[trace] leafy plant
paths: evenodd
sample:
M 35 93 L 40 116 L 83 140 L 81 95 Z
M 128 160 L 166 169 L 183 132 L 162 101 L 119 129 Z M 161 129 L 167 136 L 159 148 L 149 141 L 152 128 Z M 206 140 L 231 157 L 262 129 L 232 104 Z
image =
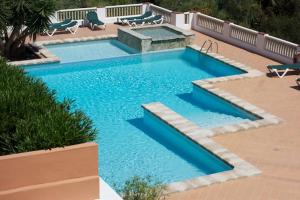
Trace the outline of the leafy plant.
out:
M 55 92 L 49 90 L 45 84 L 41 80 L 32 78 L 26 76 L 23 70 L 14 66 L 7 65 L 4 60 L 0 60 L 0 148 L 0 155 L 2 155 L 43 149 L 48 149 L 87 142 L 94 139 L 96 132 L 93 128 L 91 120 L 81 111 L 72 109 L 72 101 L 68 100 L 61 102 L 57 102 L 55 98 Z
M 0 51 L 1 55 L 9 59 L 13 60 L 17 59 L 22 58 L 26 49 L 25 46 L 26 39 L 30 38 L 34 40 L 36 39 L 37 34 L 42 33 L 46 29 L 47 29 L 50 22 L 50 16 L 54 13 L 55 9 L 55 0 L 13 0 L 15 1 L 7 0 L 1 0 L 0 7 Z
M 134 177 L 130 179 L 131 180 L 126 181 L 124 187 L 120 190 L 118 192 L 123 195 L 123 199 L 126 200 L 161 200 L 165 199 L 164 191 L 166 186 L 158 182 L 154 182 L 151 177 L 142 178 L 137 176 Z

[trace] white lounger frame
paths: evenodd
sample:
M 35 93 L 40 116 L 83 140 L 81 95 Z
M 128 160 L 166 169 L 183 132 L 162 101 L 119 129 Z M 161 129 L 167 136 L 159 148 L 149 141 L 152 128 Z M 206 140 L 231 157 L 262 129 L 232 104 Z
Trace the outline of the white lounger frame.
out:
M 67 27 L 66 29 L 62 30 L 55 29 L 50 33 L 48 29 L 46 32 L 46 34 L 51 37 L 58 31 L 68 31 L 72 34 L 75 34 L 77 31 L 79 27 L 79 24 L 78 23 L 72 27 Z
M 284 72 L 280 72 L 276 69 L 269 68 L 269 70 L 271 73 L 275 72 L 273 73 L 277 73 L 276 74 L 279 78 L 283 78 L 288 72 L 290 69 L 288 68 L 286 68 Z
M 162 15 L 161 19 L 152 21 L 151 23 L 147 23 L 149 25 L 154 24 L 158 25 L 156 24 L 163 24 L 164 20 L 164 18 Z M 146 24 L 144 21 L 143 23 L 139 25 L 137 24 L 133 21 L 132 23 L 128 22 L 128 25 L 133 27 L 144 26 Z
M 98 25 L 94 24 L 94 25 L 91 23 L 89 24 L 92 30 L 96 29 L 95 28 L 95 27 L 99 27 L 104 30 L 106 29 L 106 25 L 105 24 L 101 25 Z
M 134 27 L 139 26 L 133 21 L 135 20 L 123 20 L 124 24 L 126 24 L 132 27 Z M 144 20 L 149 18 L 153 17 L 153 15 L 145 18 L 144 19 Z M 144 21 L 141 25 L 141 26 L 144 25 L 145 22 Z

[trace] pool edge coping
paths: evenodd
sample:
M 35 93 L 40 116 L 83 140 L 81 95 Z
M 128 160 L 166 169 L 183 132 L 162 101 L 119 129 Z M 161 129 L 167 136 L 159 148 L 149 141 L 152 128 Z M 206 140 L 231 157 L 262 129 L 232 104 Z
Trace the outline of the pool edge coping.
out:
M 191 31 L 186 30 L 170 24 L 156 24 L 149 26 L 149 25 L 134 27 L 119 27 L 118 29 L 122 31 L 132 35 L 142 40 L 150 40 L 153 42 L 157 42 L 161 41 L 161 39 L 157 40 L 158 39 L 153 39 L 153 37 L 145 35 L 135 30 L 139 29 L 156 28 L 163 27 L 171 30 L 171 32 L 175 32 L 178 34 L 178 37 L 176 37 L 164 38 L 165 39 L 171 40 L 172 39 L 184 39 L 190 37 L 194 38 L 195 36 L 195 34 Z M 179 37 L 179 36 L 183 36 L 181 37 Z
M 232 170 L 221 172 L 182 181 L 174 182 L 167 185 L 166 194 L 181 192 L 231 180 L 253 176 L 261 174 L 262 172 L 250 163 L 240 158 L 235 154 L 224 148 L 213 140 L 209 138 L 217 135 L 226 134 L 237 132 L 241 132 L 245 130 L 263 127 L 270 125 L 275 125 L 281 123 L 282 119 L 265 111 L 246 101 L 218 88 L 213 85 L 215 83 L 233 80 L 238 80 L 258 77 L 264 74 L 260 71 L 252 68 L 218 54 L 208 52 L 206 55 L 241 70 L 247 72 L 243 74 L 198 80 L 192 81 L 193 87 L 198 87 L 210 93 L 243 110 L 260 118 L 260 119 L 254 121 L 250 121 L 227 125 L 209 129 L 203 129 L 198 125 L 182 116 L 170 108 L 159 102 L 154 102 L 146 104 L 142 104 L 142 108 L 161 120 L 169 126 L 177 131 L 181 134 L 197 144 L 201 146 L 222 160 L 233 166 Z M 202 53 L 199 46 L 195 45 L 188 45 L 187 47 Z

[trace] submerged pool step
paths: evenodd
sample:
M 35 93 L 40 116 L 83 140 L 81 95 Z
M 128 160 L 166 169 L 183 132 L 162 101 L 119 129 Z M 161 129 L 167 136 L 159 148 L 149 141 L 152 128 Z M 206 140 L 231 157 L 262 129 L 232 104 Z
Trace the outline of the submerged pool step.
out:
M 202 129 L 201 127 L 187 119 L 182 116 L 163 104 L 159 102 L 155 102 L 153 103 L 147 104 L 143 104 L 142 106 L 145 112 L 149 112 L 150 113 L 161 120 L 168 125 L 178 131 L 193 139 L 211 136 L 213 135 L 213 132 L 207 129 Z M 144 116 L 146 115 L 145 113 Z

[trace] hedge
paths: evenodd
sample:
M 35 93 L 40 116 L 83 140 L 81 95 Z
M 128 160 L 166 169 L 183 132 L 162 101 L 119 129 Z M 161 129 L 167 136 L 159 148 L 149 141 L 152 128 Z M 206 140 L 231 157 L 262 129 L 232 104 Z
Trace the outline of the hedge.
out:
M 39 79 L 33 78 L 28 75 L 19 67 L 8 65 L 4 60 L 0 59 L 0 147 L 0 155 L 4 155 L 37 150 L 48 149 L 87 142 L 94 140 L 96 133 L 91 121 L 84 113 L 78 110 L 72 109 L 72 101 L 66 99 L 62 102 L 57 101 L 55 95 L 55 91 L 49 90 L 45 84 Z

